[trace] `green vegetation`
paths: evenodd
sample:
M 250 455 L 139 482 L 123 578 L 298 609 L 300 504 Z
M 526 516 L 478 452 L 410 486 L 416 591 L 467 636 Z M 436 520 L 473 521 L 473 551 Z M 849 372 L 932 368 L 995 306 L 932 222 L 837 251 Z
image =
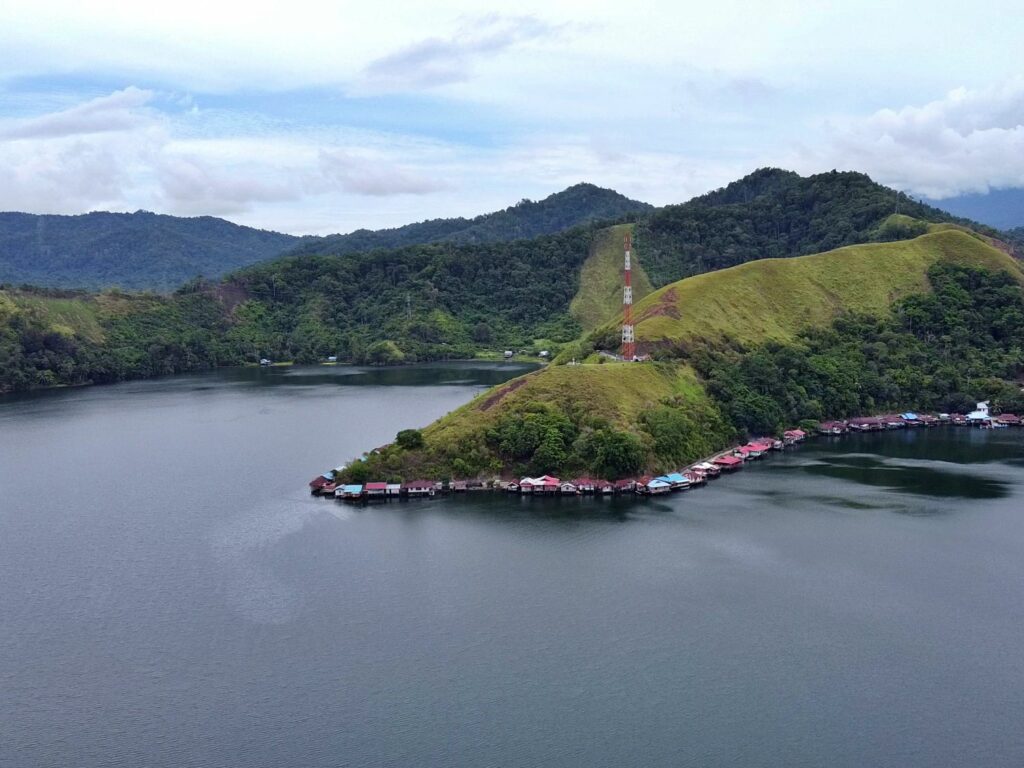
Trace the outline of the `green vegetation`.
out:
M 620 308 L 621 224 L 610 228 L 592 223 L 530 240 L 481 241 L 520 236 L 606 216 L 635 220 L 635 289 L 640 296 L 667 276 L 757 258 L 765 254 L 791 256 L 815 244 L 899 237 L 919 229 L 911 220 L 889 218 L 897 195 L 857 174 L 826 174 L 806 178 L 767 169 L 686 205 L 652 212 L 611 192 L 582 184 L 538 203 L 527 203 L 432 234 L 429 227 L 404 231 L 403 237 L 451 239 L 368 253 L 294 256 L 245 268 L 214 284 L 195 279 L 170 296 L 66 293 L 8 289 L 17 311 L 6 312 L 3 327 L 3 390 L 104 381 L 269 359 L 311 363 L 335 356 L 341 361 L 384 365 L 515 351 L 533 355 L 545 348 L 559 361 L 575 359 L 597 363 L 594 346 L 617 347 L 618 329 L 603 326 L 580 343 L 581 330 L 614 319 Z M 900 292 L 925 288 L 923 258 L 907 282 L 894 270 L 898 291 L 890 297 L 883 283 L 866 279 L 859 261 L 835 278 L 818 269 L 818 285 L 804 285 L 805 276 L 772 266 L 758 267 L 745 281 L 729 277 L 730 290 L 715 289 L 720 275 L 707 275 L 699 324 L 691 309 L 690 282 L 663 289 L 638 304 L 640 339 L 665 340 L 668 355 L 709 329 L 748 343 L 763 337 L 789 339 L 806 323 L 826 324 L 840 308 L 881 312 Z M 127 218 L 57 217 L 32 230 L 45 235 L 65 219 L 145 227 L 133 236 L 145 258 L 184 221 L 138 213 Z M 982 241 L 961 232 L 931 232 L 954 250 L 987 249 Z M 187 220 L 194 239 L 225 224 L 216 220 Z M 930 229 L 944 214 L 900 200 L 900 209 L 931 216 Z M 882 280 L 890 273 L 888 242 L 875 262 Z M 822 293 L 842 288 L 850 297 L 839 302 Z M 313 249 L 330 249 L 329 239 L 305 242 Z M 858 302 L 846 278 L 859 290 L 863 282 L 865 299 Z M 32 234 L 22 224 L 17 237 Z M 843 258 L 863 259 L 851 250 Z M 906 247 L 920 249 L 919 238 Z
M 244 299 L 234 311 L 235 333 L 265 356 L 311 362 L 333 355 L 359 362 L 372 362 L 367 346 L 389 340 L 406 361 L 473 357 L 478 349 L 533 349 L 536 340 L 547 340 L 549 350 L 580 335 L 580 326 L 565 312 L 578 287 L 579 271 L 588 254 L 594 229 L 579 229 L 534 240 L 471 246 L 446 244 L 414 246 L 397 251 L 355 255 L 292 257 L 239 272 L 228 281 L 224 290 Z
M 723 269 L 753 260 L 814 254 L 876 239 L 879 224 L 892 213 L 899 212 L 927 222 L 956 221 L 949 213 L 913 201 L 901 193 L 878 185 L 864 174 L 831 172 L 803 178 L 791 172 L 768 168 L 759 170 L 722 189 L 679 205 L 665 207 L 638 221 L 636 241 L 643 254 L 645 268 L 655 286 L 662 286 L 691 275 Z M 982 227 L 986 234 L 997 234 Z M 971 222 L 960 221 L 977 229 Z
M 353 465 L 356 474 L 346 473 L 347 478 L 366 475 L 394 478 L 418 476 L 469 476 L 504 473 L 512 475 L 556 471 L 568 474 L 587 472 L 613 479 L 645 468 L 667 469 L 687 460 L 711 453 L 734 434 L 689 367 L 678 365 L 611 364 L 549 367 L 518 378 L 487 391 L 468 404 L 422 430 L 424 446 L 407 450 L 399 441 Z
M 837 319 L 827 328 L 808 329 L 786 343 L 771 342 L 748 348 L 705 348 L 693 358 L 711 393 L 736 427 L 753 432 L 773 432 L 802 418 L 827 419 L 906 408 L 965 412 L 978 400 L 991 399 L 995 408 L 1018 412 L 1024 408 L 1024 394 L 1012 382 L 1024 373 L 1024 299 L 1018 275 L 940 263 L 927 270 L 932 292 L 912 295 L 897 301 L 885 318 L 854 313 Z
M 221 304 L 207 291 L 183 291 L 171 298 L 149 294 L 135 295 L 112 291 L 97 295 L 80 293 L 18 290 L 0 290 L 0 393 L 49 386 L 108 382 L 188 371 L 243 362 L 226 337 L 227 325 Z
M 624 234 L 632 232 L 633 226 L 627 224 L 610 227 L 595 233 L 590 254 L 581 269 L 578 291 L 570 303 L 569 312 L 585 331 L 590 331 L 619 315 L 622 305 L 624 258 Z M 635 248 L 631 265 L 634 303 L 639 301 L 654 290 L 642 266 L 640 255 Z
M 1019 227 L 1006 232 L 1005 236 L 1008 244 L 1018 258 L 1024 258 L 1024 227 Z
M 977 399 L 992 398 L 998 408 L 1024 409 L 1024 396 L 1013 382 L 1024 372 L 1024 273 L 1012 258 L 959 228 L 943 228 L 913 240 L 857 246 L 796 259 L 759 262 L 681 281 L 649 296 L 639 307 L 641 317 L 661 321 L 658 353 L 674 360 L 644 364 L 617 363 L 555 366 L 496 387 L 423 431 L 424 445 L 412 450 L 393 445 L 359 463 L 357 472 L 388 477 L 590 472 L 610 476 L 678 467 L 720 449 L 739 435 L 769 433 L 806 421 L 905 408 L 963 410 Z M 667 307 L 691 313 L 649 312 L 650 307 Z
M 346 235 L 303 238 L 245 227 L 213 217 L 180 218 L 141 211 L 129 214 L 99 212 L 76 216 L 38 215 L 19 213 L 0 213 L 0 283 L 102 289 L 116 286 L 127 289 L 171 291 L 200 274 L 210 280 L 250 265 L 266 261 L 289 251 L 299 255 L 345 254 L 434 242 L 473 244 L 533 238 L 600 221 L 612 221 L 651 210 L 651 206 L 589 184 L 578 184 L 538 202 L 525 200 L 505 210 L 469 219 L 435 220 L 377 232 L 362 230 Z

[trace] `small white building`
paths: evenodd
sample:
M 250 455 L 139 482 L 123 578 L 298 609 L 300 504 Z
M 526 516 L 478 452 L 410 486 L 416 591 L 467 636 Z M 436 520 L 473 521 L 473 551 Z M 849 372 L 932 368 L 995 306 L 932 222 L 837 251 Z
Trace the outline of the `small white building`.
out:
M 990 419 L 989 402 L 987 401 L 976 403 L 976 409 L 968 414 L 967 417 L 968 422 L 975 423 L 986 421 Z

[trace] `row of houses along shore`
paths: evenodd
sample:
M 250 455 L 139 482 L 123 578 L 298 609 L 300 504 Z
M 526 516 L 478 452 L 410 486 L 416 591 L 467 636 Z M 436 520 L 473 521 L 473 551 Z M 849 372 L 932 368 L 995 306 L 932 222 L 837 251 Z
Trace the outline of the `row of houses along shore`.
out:
M 501 491 L 523 495 L 548 497 L 589 495 L 610 496 L 625 494 L 644 496 L 658 496 L 701 486 L 725 473 L 741 469 L 746 462 L 758 459 L 771 452 L 798 445 L 811 435 L 800 428 L 784 431 L 781 438 L 768 437 L 755 439 L 673 472 L 655 476 L 649 475 L 612 481 L 584 476 L 566 480 L 550 475 L 512 479 L 416 480 L 402 483 L 372 482 L 361 484 L 339 484 L 333 479 L 344 467 L 317 476 L 309 484 L 312 494 L 351 502 L 362 502 L 431 497 L 441 494 L 457 494 L 478 491 Z M 985 401 L 969 414 L 921 414 L 910 412 L 820 422 L 816 431 L 819 436 L 836 436 L 850 433 L 946 426 L 973 426 L 984 429 L 997 429 L 1024 425 L 1024 418 L 1009 413 L 991 414 Z

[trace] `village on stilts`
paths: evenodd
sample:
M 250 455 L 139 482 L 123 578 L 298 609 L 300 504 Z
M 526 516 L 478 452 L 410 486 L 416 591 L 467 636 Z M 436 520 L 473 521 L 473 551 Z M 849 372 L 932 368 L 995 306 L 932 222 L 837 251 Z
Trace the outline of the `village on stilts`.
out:
M 679 470 L 656 476 L 649 475 L 612 481 L 582 476 L 567 481 L 550 475 L 506 479 L 415 480 L 401 483 L 369 482 L 362 484 L 337 484 L 333 477 L 345 467 L 316 476 L 309 484 L 312 494 L 350 502 L 362 502 L 429 497 L 478 491 L 500 491 L 528 496 L 544 497 L 589 495 L 610 496 L 627 494 L 639 496 L 659 496 L 701 486 L 725 473 L 741 469 L 746 462 L 759 459 L 769 453 L 796 446 L 811 436 L 840 436 L 850 433 L 950 426 L 968 426 L 983 429 L 998 429 L 1024 425 L 1024 418 L 1011 413 L 991 414 L 985 401 L 968 414 L 921 414 L 910 412 L 820 422 L 814 430 L 791 429 L 783 432 L 781 438 L 763 437 L 735 446 Z

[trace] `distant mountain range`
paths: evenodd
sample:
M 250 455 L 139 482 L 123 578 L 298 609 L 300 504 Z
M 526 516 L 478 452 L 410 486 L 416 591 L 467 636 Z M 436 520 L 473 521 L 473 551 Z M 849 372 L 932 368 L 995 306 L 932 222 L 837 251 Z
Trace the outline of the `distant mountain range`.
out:
M 322 254 L 337 255 L 400 247 L 424 243 L 447 242 L 463 244 L 482 244 L 534 238 L 567 230 L 587 223 L 618 220 L 629 214 L 647 212 L 655 209 L 651 205 L 628 198 L 614 191 L 586 183 L 579 183 L 537 202 L 526 200 L 503 210 L 469 219 L 461 218 L 435 219 L 391 229 L 372 231 L 363 229 L 347 234 L 306 240 L 293 249 L 293 254 Z
M 986 194 L 969 194 L 941 200 L 924 200 L 929 204 L 951 213 L 958 217 L 967 218 L 1003 230 L 1018 228 L 1024 228 L 1024 188 L 1005 189 L 993 190 Z
M 134 213 L 95 212 L 77 216 L 0 213 L 0 283 L 29 284 L 50 287 L 101 288 L 115 286 L 131 289 L 171 290 L 197 275 L 218 276 L 235 269 L 274 257 L 300 241 L 299 237 L 241 226 L 213 217 L 182 218 L 139 211 Z
M 141 211 L 133 213 L 98 212 L 75 216 L 0 213 L 0 283 L 97 289 L 114 286 L 130 289 L 172 290 L 198 275 L 215 279 L 235 270 L 286 254 L 343 254 L 434 242 L 453 242 L 463 244 L 502 242 L 556 233 L 590 222 L 620 219 L 628 214 L 652 211 L 652 206 L 590 184 L 578 184 L 537 202 L 525 200 L 506 209 L 472 218 L 438 219 L 380 231 L 359 230 L 350 234 L 303 238 L 241 226 L 213 217 L 182 218 Z

